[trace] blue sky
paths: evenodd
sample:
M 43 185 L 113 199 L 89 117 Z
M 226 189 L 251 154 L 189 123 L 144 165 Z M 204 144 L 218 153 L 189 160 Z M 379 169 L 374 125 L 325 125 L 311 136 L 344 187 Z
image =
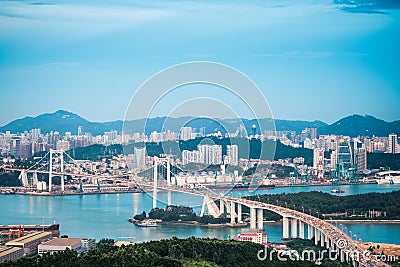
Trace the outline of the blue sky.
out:
M 138 87 L 153 74 L 169 66 L 189 61 L 214 61 L 232 66 L 248 76 L 260 87 L 268 102 L 275 118 L 310 120 L 321 120 L 331 123 L 340 118 L 352 114 L 370 114 L 387 121 L 400 120 L 400 67 L 400 11 L 396 1 L 380 1 L 378 7 L 368 0 L 349 1 L 201 1 L 72 1 L 0 1 L 0 82 L 1 108 L 0 125 L 27 115 L 32 116 L 61 109 L 66 109 L 93 121 L 105 121 L 123 119 L 127 106 Z M 193 90 L 199 90 L 197 86 L 192 86 Z

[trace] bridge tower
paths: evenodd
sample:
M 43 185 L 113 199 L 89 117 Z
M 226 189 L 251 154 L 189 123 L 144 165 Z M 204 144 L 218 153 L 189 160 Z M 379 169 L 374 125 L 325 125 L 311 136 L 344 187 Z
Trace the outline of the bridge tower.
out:
M 60 161 L 60 168 L 61 176 L 60 174 L 61 182 L 61 191 L 64 191 L 64 173 L 63 175 L 64 169 L 64 158 L 63 156 L 64 152 L 62 149 L 58 150 L 56 150 L 50 149 L 50 153 L 49 151 L 50 156 L 49 173 L 49 192 L 53 191 L 52 190 L 52 186 L 53 170 L 53 157 L 54 159 L 58 158 Z
M 32 185 L 35 186 L 37 185 L 38 181 L 37 172 L 33 172 L 32 179 Z
M 22 170 L 19 176 L 20 181 L 21 179 L 22 184 L 24 187 L 28 187 L 29 185 L 28 177 L 27 174 L 26 170 Z
M 166 158 L 167 164 L 167 183 L 168 187 L 170 187 L 172 183 L 171 176 L 171 166 L 169 157 Z M 171 190 L 168 190 L 167 200 L 167 204 L 169 207 L 172 203 Z
M 155 156 L 154 158 L 153 175 L 153 209 L 157 207 L 157 190 L 158 166 L 158 157 Z

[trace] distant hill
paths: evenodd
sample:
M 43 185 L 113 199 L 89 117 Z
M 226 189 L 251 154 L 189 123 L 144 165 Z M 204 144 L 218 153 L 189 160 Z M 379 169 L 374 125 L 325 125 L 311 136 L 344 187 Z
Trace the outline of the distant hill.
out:
M 55 111 L 57 112 L 43 114 L 36 117 L 27 117 L 15 120 L 0 128 L 0 132 L 10 131 L 13 133 L 21 133 L 36 128 L 40 128 L 42 133 L 48 133 L 52 131 L 57 131 L 63 134 L 68 131 L 73 134 L 77 134 L 78 126 L 83 126 L 85 132 L 90 132 L 94 135 L 102 134 L 107 131 L 116 130 L 121 133 L 124 122 L 121 120 L 106 122 L 91 122 L 83 118 L 76 114 L 62 110 Z M 318 128 L 318 134 L 333 134 L 355 136 L 361 135 L 370 136 L 374 135 L 379 136 L 386 136 L 390 133 L 394 132 L 400 135 L 400 121 L 390 122 L 386 122 L 370 116 L 353 115 L 342 119 L 330 125 L 318 120 L 314 121 L 287 120 L 277 119 L 274 121 L 276 130 L 281 131 L 295 131 L 299 134 L 305 127 L 313 127 Z M 236 132 L 240 122 L 238 119 L 227 119 L 213 120 L 205 118 L 182 117 L 178 118 L 156 117 L 157 118 L 141 119 L 125 122 L 125 126 L 129 128 L 130 132 L 143 132 L 145 126 L 145 132 L 147 135 L 154 131 L 160 132 L 163 129 L 170 129 L 171 131 L 178 132 L 182 126 L 189 126 L 198 129 L 204 127 L 206 133 L 213 133 L 219 130 L 223 135 L 227 132 Z M 241 119 L 249 136 L 252 130 L 252 126 L 256 125 L 256 132 L 259 133 L 260 125 L 264 125 L 264 129 L 272 125 L 272 119 L 263 119 L 257 120 Z
M 334 123 L 330 125 L 325 126 L 318 129 L 319 134 L 326 134 L 345 135 L 353 137 L 362 136 L 387 136 L 391 133 L 395 133 L 400 134 L 400 121 L 388 122 L 381 120 L 369 115 L 361 116 L 363 115 L 353 115 L 341 119 Z
M 42 133 L 48 133 L 52 131 L 57 131 L 63 134 L 68 131 L 73 134 L 77 134 L 78 126 L 84 126 L 84 131 L 93 133 L 95 135 L 104 133 L 104 131 L 116 130 L 120 130 L 122 127 L 122 121 L 104 122 L 105 123 L 97 122 L 91 122 L 73 113 L 63 110 L 59 110 L 53 113 L 47 113 L 40 115 L 36 117 L 27 117 L 20 119 L 15 120 L 0 128 L 0 132 L 10 131 L 13 133 L 21 133 L 26 130 L 28 131 L 34 128 L 40 128 Z
M 27 117 L 15 120 L 0 128 L 0 132 L 10 131 L 13 133 L 21 133 L 36 128 L 40 128 L 42 133 L 48 133 L 52 131 L 57 131 L 63 134 L 68 131 L 73 134 L 77 134 L 77 130 L 79 126 L 83 126 L 85 132 L 90 132 L 94 135 L 102 134 L 107 131 L 116 130 L 121 132 L 123 125 L 123 121 L 99 122 L 91 122 L 74 113 L 62 110 L 59 110 L 53 113 L 47 113 L 34 117 Z M 213 120 L 205 118 L 181 117 L 177 118 L 157 117 L 156 118 L 140 119 L 126 122 L 126 126 L 133 132 L 142 132 L 145 125 L 145 133 L 149 134 L 154 131 L 160 132 L 163 127 L 172 131 L 178 132 L 182 126 L 189 126 L 198 129 L 204 127 L 206 133 L 213 133 L 219 130 L 223 135 L 227 132 L 236 132 L 240 122 L 238 119 L 229 119 Z M 307 127 L 322 127 L 328 125 L 320 121 L 312 121 L 314 122 L 302 121 L 275 120 L 275 127 L 279 130 L 292 130 L 298 132 Z M 246 119 L 242 119 L 242 121 L 249 136 L 250 135 L 253 124 L 257 125 L 257 133 L 259 133 L 259 124 L 268 125 L 272 125 L 272 120 L 268 119 L 252 120 Z

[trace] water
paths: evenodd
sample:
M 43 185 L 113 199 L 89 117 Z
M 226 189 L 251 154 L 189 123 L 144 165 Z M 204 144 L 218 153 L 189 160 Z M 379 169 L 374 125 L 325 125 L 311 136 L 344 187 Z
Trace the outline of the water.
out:
M 151 195 L 144 193 L 135 193 L 131 194 L 111 194 L 89 195 L 55 196 L 0 195 L 1 202 L 0 211 L 0 224 L 49 224 L 56 220 L 60 225 L 61 235 L 65 234 L 71 237 L 92 237 L 99 239 L 106 237 L 118 240 L 126 240 L 129 236 L 134 241 L 138 242 L 175 237 L 185 238 L 193 236 L 223 239 L 236 236 L 240 232 L 246 231 L 246 228 L 213 228 L 169 225 L 156 228 L 139 228 L 127 221 L 130 217 L 143 211 L 148 212 L 152 207 L 152 200 Z M 364 241 L 391 243 L 400 243 L 400 224 L 346 224 L 347 229 Z M 400 190 L 400 186 L 386 185 L 354 185 L 341 187 L 346 191 L 345 195 L 372 192 L 387 192 L 395 190 Z M 290 187 L 254 192 L 250 194 L 263 194 L 294 193 L 304 191 L 319 191 L 328 192 L 335 187 L 326 186 L 322 187 Z M 172 200 L 174 205 L 188 205 L 193 206 L 195 211 L 199 213 L 202 198 L 197 196 L 179 193 L 172 193 Z M 274 242 L 280 241 L 282 234 L 282 226 L 278 224 L 267 224 L 265 231 L 268 235 L 268 240 Z M 167 193 L 159 193 L 159 207 L 165 207 Z M 243 191 L 233 191 L 231 195 L 241 197 L 248 193 Z

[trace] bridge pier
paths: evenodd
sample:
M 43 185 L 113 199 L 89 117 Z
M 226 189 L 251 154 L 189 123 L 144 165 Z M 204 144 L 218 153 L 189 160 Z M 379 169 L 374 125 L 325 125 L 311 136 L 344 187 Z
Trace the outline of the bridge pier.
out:
M 299 238 L 303 239 L 305 238 L 304 231 L 304 223 L 303 221 L 299 221 Z
M 224 207 L 224 202 L 221 198 L 220 200 L 219 207 L 221 214 L 224 214 L 224 210 L 225 212 Z
M 314 228 L 315 232 L 314 237 L 315 237 L 314 244 L 317 245 L 318 245 L 318 244 L 320 240 L 320 231 L 316 228 Z
M 226 204 L 226 210 L 227 214 L 230 214 L 231 212 L 230 201 L 227 201 Z
M 254 207 L 250 207 L 250 228 L 251 230 L 255 230 L 256 228 L 256 209 Z
M 283 239 L 288 239 L 289 237 L 289 218 L 287 217 L 283 217 Z
M 307 228 L 308 232 L 308 239 L 311 240 L 313 236 L 313 227 L 311 225 L 307 224 L 308 230 Z
M 242 223 L 243 222 L 242 219 L 242 205 L 239 203 L 237 203 L 237 221 L 238 223 Z
M 172 205 L 172 197 L 171 190 L 168 190 L 167 199 L 167 205 L 170 206 Z
M 325 241 L 325 236 L 320 230 L 320 246 L 323 247 L 324 247 Z
M 259 230 L 263 230 L 263 209 L 257 209 L 257 220 L 258 228 Z
M 329 249 L 331 246 L 331 241 L 326 235 L 325 239 L 326 243 L 325 241 L 325 247 Z
M 291 220 L 291 237 L 293 238 L 297 238 L 297 219 L 293 218 Z
M 235 203 L 231 201 L 230 202 L 230 214 L 231 224 L 234 224 L 235 222 Z
M 340 261 L 343 262 L 345 261 L 345 255 L 343 254 L 345 254 L 343 250 L 341 248 L 339 253 L 340 255 Z

